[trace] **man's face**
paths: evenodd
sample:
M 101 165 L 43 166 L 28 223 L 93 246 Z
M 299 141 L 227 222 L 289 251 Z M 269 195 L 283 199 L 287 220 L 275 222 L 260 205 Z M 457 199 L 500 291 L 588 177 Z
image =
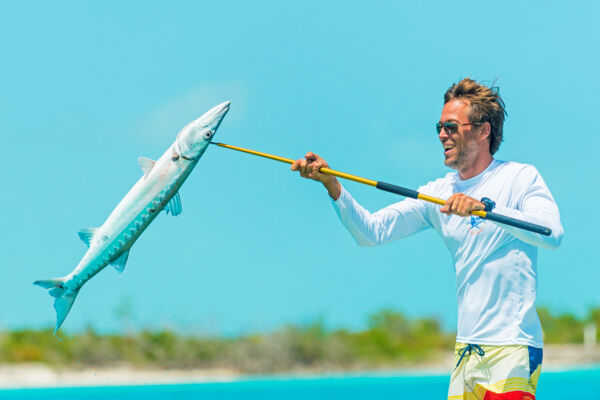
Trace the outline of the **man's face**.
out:
M 445 165 L 456 170 L 461 171 L 469 168 L 476 160 L 479 147 L 474 130 L 477 128 L 472 125 L 463 126 L 459 125 L 457 131 L 453 133 L 449 133 L 445 128 L 441 130 L 438 136 L 444 148 Z M 466 124 L 470 123 L 468 115 L 470 107 L 467 101 L 459 100 L 452 100 L 444 105 L 441 115 L 440 123 L 453 122 L 460 124 Z

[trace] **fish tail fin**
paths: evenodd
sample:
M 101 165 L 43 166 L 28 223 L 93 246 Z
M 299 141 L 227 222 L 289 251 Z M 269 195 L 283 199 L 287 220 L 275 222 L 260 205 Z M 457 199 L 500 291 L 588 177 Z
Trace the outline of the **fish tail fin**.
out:
M 65 281 L 64 278 L 54 278 L 56 279 L 39 280 L 34 282 L 33 284 L 49 290 L 50 295 L 55 298 L 54 305 L 56 312 L 56 325 L 54 333 L 56 333 L 64 321 L 70 310 L 77 295 L 79 290 L 74 290 L 66 289 L 63 285 Z

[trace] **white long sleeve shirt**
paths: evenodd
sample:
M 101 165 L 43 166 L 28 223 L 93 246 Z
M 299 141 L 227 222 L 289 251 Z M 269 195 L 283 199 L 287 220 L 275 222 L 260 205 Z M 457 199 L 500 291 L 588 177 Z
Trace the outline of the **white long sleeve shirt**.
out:
M 497 203 L 493 212 L 548 227 L 552 230 L 551 236 L 544 236 L 476 217 L 448 216 L 440 212 L 440 206 L 422 201 L 408 198 L 372 214 L 359 205 L 343 187 L 340 196 L 333 204 L 340 219 L 360 246 L 375 246 L 405 237 L 428 228 L 433 228 L 442 238 L 453 258 L 456 277 L 458 307 L 457 342 L 477 344 L 498 345 L 518 344 L 543 347 L 541 326 L 535 309 L 537 282 L 537 247 L 554 248 L 559 246 L 563 233 L 558 208 L 550 192 L 535 167 L 524 164 L 494 160 L 483 172 L 472 178 L 461 181 L 457 173 L 451 173 L 417 189 L 420 193 L 445 199 L 456 193 L 462 193 L 477 199 L 488 197 Z

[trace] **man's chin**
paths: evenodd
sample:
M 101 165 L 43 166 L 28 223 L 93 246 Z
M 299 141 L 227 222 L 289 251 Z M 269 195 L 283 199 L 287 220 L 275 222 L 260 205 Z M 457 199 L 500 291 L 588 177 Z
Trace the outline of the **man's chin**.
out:
M 459 165 L 458 165 L 457 161 L 450 158 L 446 158 L 444 161 L 444 164 L 448 167 L 455 170 L 459 169 Z

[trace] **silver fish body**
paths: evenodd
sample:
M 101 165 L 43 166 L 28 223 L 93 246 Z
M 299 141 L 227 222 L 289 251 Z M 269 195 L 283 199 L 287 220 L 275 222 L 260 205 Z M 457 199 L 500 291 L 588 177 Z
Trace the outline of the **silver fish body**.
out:
M 162 210 L 173 215 L 179 215 L 181 211 L 181 203 L 178 191 L 194 168 L 210 142 L 229 108 L 230 102 L 224 102 L 208 111 L 201 117 L 191 122 L 182 129 L 174 142 L 169 148 L 156 162 L 142 157 L 138 160 L 144 174 L 115 208 L 103 225 L 98 228 L 83 229 L 79 235 L 89 248 L 75 269 L 65 277 L 37 281 L 33 284 L 49 289 L 50 296 L 55 298 L 54 306 L 57 316 L 55 332 L 59 329 L 71 308 L 80 289 L 85 283 L 108 265 L 113 265 L 119 272 L 123 271 L 132 245 Z

